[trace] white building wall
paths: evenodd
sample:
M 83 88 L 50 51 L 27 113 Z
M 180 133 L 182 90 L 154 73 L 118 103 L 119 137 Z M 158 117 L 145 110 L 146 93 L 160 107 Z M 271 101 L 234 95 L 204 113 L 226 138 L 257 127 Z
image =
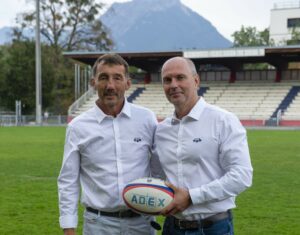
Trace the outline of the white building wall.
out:
M 299 6 L 291 5 L 287 5 L 282 7 L 284 8 L 280 8 L 280 6 L 276 7 L 276 5 L 275 4 L 275 8 L 271 10 L 270 29 L 270 38 L 274 40 L 276 46 L 277 45 L 285 45 L 287 40 L 291 39 L 291 36 L 292 28 L 288 28 L 288 19 L 299 18 L 300 18 L 300 4 L 297 5 Z

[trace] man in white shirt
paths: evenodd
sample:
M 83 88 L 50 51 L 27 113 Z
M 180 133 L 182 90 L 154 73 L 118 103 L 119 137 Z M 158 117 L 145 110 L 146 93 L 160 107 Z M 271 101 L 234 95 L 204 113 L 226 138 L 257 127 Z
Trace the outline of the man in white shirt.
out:
M 155 135 L 155 152 L 158 156 L 170 187 L 175 191 L 175 197 L 171 204 L 160 213 L 167 216 L 164 224 L 163 235 L 187 234 L 200 235 L 233 234 L 233 226 L 231 209 L 235 207 L 235 197 L 252 184 L 252 169 L 247 141 L 246 132 L 237 117 L 233 114 L 210 104 L 206 103 L 203 97 L 199 97 L 197 93 L 200 82 L 195 66 L 191 60 L 181 57 L 174 57 L 164 63 L 161 73 L 164 92 L 167 98 L 175 107 L 175 111 L 172 117 L 167 118 L 158 124 Z
M 92 85 L 98 92 L 98 99 L 93 107 L 71 121 L 67 128 L 63 162 L 58 181 L 59 202 L 60 216 L 59 221 L 65 235 L 73 235 L 78 222 L 78 201 L 81 193 L 81 202 L 85 208 L 84 216 L 83 235 L 115 235 L 119 234 L 130 235 L 136 235 L 155 234 L 149 223 L 153 218 L 149 216 L 142 216 L 126 208 L 122 198 L 122 191 L 126 184 L 138 178 L 150 176 L 150 151 L 152 147 L 154 134 L 157 124 L 157 120 L 153 112 L 145 108 L 127 102 L 124 93 L 130 86 L 130 82 L 127 62 L 120 56 L 116 54 L 107 54 L 97 59 L 93 69 Z

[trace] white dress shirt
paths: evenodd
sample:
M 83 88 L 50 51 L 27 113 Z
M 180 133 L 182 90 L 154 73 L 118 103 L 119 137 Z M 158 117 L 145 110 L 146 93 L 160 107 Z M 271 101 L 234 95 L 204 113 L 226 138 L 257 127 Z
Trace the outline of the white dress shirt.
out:
M 59 202 L 60 214 L 60 226 L 63 228 L 73 228 L 77 227 L 78 216 L 77 215 L 78 202 L 81 188 L 81 202 L 83 206 L 105 211 L 117 211 L 126 208 L 122 198 L 122 191 L 125 185 L 131 181 L 141 177 L 146 177 L 150 175 L 150 152 L 152 147 L 154 134 L 157 124 L 157 120 L 153 112 L 145 108 L 129 103 L 125 101 L 124 107 L 118 116 L 114 118 L 103 113 L 101 109 L 96 106 L 72 120 L 69 124 L 67 130 L 62 167 L 58 179 Z
M 204 218 L 216 213 L 225 211 L 235 207 L 235 197 L 252 184 L 252 169 L 247 141 L 246 131 L 236 116 L 231 113 L 212 105 L 206 103 L 203 97 L 201 97 L 189 114 L 179 120 L 174 116 L 166 119 L 157 125 L 155 137 L 155 154 L 158 155 L 160 162 L 169 182 L 180 188 L 184 188 L 188 190 L 192 201 L 192 205 L 182 212 L 177 214 L 176 217 L 189 220 Z

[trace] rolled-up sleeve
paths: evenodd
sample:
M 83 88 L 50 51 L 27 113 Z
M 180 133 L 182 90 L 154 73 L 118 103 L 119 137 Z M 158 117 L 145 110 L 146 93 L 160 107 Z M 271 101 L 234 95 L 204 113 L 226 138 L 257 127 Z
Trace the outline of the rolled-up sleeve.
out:
M 78 213 L 77 215 L 78 208 L 78 204 L 80 192 L 79 176 L 80 166 L 80 154 L 78 148 L 78 139 L 76 135 L 75 130 L 69 125 L 66 132 L 66 137 L 65 141 L 63 161 L 61 170 L 58 179 L 58 185 L 59 207 L 60 215 L 59 220 L 61 228 L 76 228 L 78 221 Z

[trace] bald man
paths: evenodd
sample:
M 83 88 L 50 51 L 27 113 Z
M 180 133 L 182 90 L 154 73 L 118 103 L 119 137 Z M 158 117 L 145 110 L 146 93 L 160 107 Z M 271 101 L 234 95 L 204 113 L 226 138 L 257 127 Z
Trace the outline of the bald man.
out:
M 174 114 L 158 124 L 155 136 L 155 153 L 159 158 L 167 178 L 168 185 L 175 191 L 175 197 L 171 204 L 160 213 L 167 216 L 164 223 L 163 234 L 167 235 L 187 234 L 200 235 L 233 234 L 232 209 L 236 207 L 234 198 L 252 184 L 252 169 L 249 152 L 246 133 L 238 118 L 233 114 L 218 107 L 206 103 L 203 97 L 199 97 L 197 92 L 201 83 L 194 64 L 191 60 L 181 57 L 175 57 L 166 61 L 162 67 L 161 75 L 163 88 L 167 98 L 174 106 Z

